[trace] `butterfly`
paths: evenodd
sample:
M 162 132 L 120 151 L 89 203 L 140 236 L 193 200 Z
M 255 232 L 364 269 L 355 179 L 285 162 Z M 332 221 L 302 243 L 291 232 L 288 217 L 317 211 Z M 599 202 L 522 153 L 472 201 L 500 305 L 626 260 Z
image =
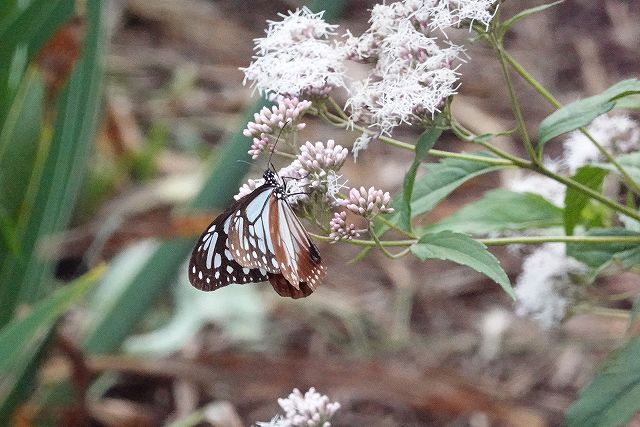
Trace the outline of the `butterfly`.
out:
M 263 174 L 264 184 L 238 200 L 215 219 L 199 238 L 193 250 L 189 264 L 189 279 L 191 284 L 200 290 L 211 291 L 232 284 L 243 284 L 269 281 L 278 295 L 294 298 L 308 297 L 327 273 L 317 248 L 287 201 L 286 181 L 282 183 L 274 170 L 268 169 Z

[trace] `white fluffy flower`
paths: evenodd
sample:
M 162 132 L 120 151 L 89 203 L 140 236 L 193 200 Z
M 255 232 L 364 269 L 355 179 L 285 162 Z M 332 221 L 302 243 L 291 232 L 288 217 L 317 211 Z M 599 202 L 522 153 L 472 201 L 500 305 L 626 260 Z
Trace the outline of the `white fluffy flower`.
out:
M 367 132 L 363 132 L 354 142 L 352 149 L 352 153 L 354 158 L 354 162 L 357 161 L 357 158 L 360 152 L 365 150 L 368 148 L 369 144 L 373 138 L 373 136 Z
M 322 18 L 323 12 L 315 14 L 305 7 L 281 16 L 284 20 L 277 22 L 271 20 L 266 37 L 255 40 L 255 48 L 257 52 L 252 63 L 246 68 L 241 69 L 245 74 L 245 81 L 251 81 L 253 85 L 260 93 L 302 97 L 325 97 L 333 88 L 344 87 L 344 52 L 342 47 L 331 43 L 326 38 L 333 33 L 335 26 L 327 24 Z
M 415 124 L 423 120 L 433 117 L 441 108 L 445 99 L 457 92 L 457 85 L 458 75 L 455 70 L 444 68 L 432 70 L 424 63 L 413 68 L 407 69 L 403 74 L 389 75 L 379 81 L 371 82 L 346 103 L 351 109 L 355 119 L 369 115 L 372 124 L 378 127 L 381 133 L 390 134 L 393 129 L 402 123 Z
M 393 129 L 402 123 L 417 124 L 433 118 L 441 109 L 446 99 L 457 92 L 458 82 L 457 63 L 462 61 L 463 48 L 438 38 L 444 33 L 440 30 L 436 36 L 432 33 L 434 29 L 442 29 L 451 26 L 460 26 L 463 21 L 478 20 L 486 24 L 490 22 L 492 15 L 489 11 L 492 2 L 485 1 L 407 0 L 386 5 L 379 5 L 373 8 L 369 29 L 357 38 L 348 33 L 344 44 L 347 57 L 360 62 L 375 63 L 375 67 L 364 81 L 354 84 L 351 90 L 352 95 L 345 105 L 351 111 L 351 121 L 364 121 L 378 128 L 381 133 L 390 134 Z
M 493 17 L 493 12 L 489 11 L 496 0 L 407 0 L 406 3 L 411 7 L 415 9 L 413 16 L 421 25 L 433 30 L 435 29 L 442 30 L 452 27 L 461 27 L 463 23 L 467 22 L 470 24 L 475 21 L 479 22 L 485 26 L 488 26 Z
M 596 119 L 586 128 L 596 141 L 613 154 L 620 154 L 640 150 L 640 128 L 636 122 L 627 116 L 623 115 L 602 115 Z M 565 157 L 565 161 L 571 173 L 575 173 L 578 168 L 590 163 L 604 160 L 601 154 L 594 144 L 584 135 L 579 130 L 571 133 L 564 143 Z
M 341 405 L 337 402 L 331 402 L 327 396 L 319 393 L 312 387 L 303 395 L 297 388 L 286 398 L 278 399 L 278 403 L 285 412 L 284 416 L 279 415 L 275 417 L 268 423 L 260 422 L 256 423 L 260 427 L 331 427 L 330 420 L 339 409 Z
M 538 321 L 544 328 L 550 328 L 563 319 L 569 299 L 571 280 L 570 273 L 583 273 L 585 269 L 584 265 L 565 255 L 565 245 L 561 243 L 547 243 L 540 246 L 525 259 L 522 266 L 523 270 L 517 280 L 515 289 L 516 299 L 516 314 L 521 315 L 527 315 Z

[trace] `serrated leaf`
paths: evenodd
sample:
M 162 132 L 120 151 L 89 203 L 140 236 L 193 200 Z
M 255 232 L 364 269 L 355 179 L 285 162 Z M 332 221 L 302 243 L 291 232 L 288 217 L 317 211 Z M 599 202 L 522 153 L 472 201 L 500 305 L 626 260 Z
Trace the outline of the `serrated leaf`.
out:
M 524 10 L 510 18 L 504 21 L 501 25 L 499 30 L 501 37 L 516 23 L 525 18 L 531 15 L 545 11 L 547 9 L 557 5 L 564 2 L 564 0 L 560 0 L 552 3 L 542 5 Z
M 486 246 L 464 234 L 456 233 L 448 231 L 442 231 L 444 232 L 424 234 L 417 243 L 411 246 L 411 252 L 421 260 L 434 259 L 449 260 L 470 267 L 475 270 L 486 275 L 497 283 L 514 299 L 515 296 L 508 277 L 500 265 L 499 261 L 487 250 Z
M 418 139 L 415 148 L 415 156 L 412 164 L 405 175 L 403 187 L 402 199 L 398 211 L 398 224 L 402 229 L 411 231 L 412 205 L 412 198 L 415 180 L 418 169 L 421 163 L 428 154 L 429 151 L 434 145 L 442 133 L 442 130 L 437 128 L 431 128 L 424 131 Z
M 640 410 L 640 338 L 634 338 L 623 347 L 610 355 L 608 359 L 591 382 L 580 391 L 577 399 L 568 410 L 565 420 L 567 427 L 616 427 L 624 425 Z
M 496 189 L 485 193 L 482 199 L 467 205 L 449 217 L 437 223 L 427 227 L 425 231 L 434 232 L 444 230 L 449 230 L 458 232 L 485 233 L 508 230 L 518 230 L 536 228 L 546 228 L 563 225 L 563 210 L 537 194 L 529 193 L 520 193 L 502 189 Z
M 636 79 L 629 79 L 617 83 L 600 94 L 576 101 L 561 108 L 545 118 L 541 123 L 539 128 L 538 139 L 539 150 L 541 150 L 544 144 L 551 139 L 563 134 L 585 126 L 592 122 L 595 118 L 609 111 L 615 107 L 617 100 L 630 95 L 640 94 L 640 81 Z
M 567 255 L 568 255 L 582 262 L 593 269 L 600 270 L 606 267 L 614 261 L 625 262 L 629 262 L 633 255 L 630 251 L 637 250 L 640 246 L 636 243 L 605 243 L 601 244 L 579 243 L 569 243 L 567 246 Z M 585 235 L 590 236 L 608 236 L 612 237 L 621 236 L 640 236 L 640 234 L 632 231 L 620 228 L 608 228 L 606 229 L 592 229 Z
M 580 223 L 581 218 L 581 214 L 592 198 L 577 190 L 572 187 L 567 187 L 564 204 L 565 206 L 563 214 L 565 231 L 567 235 L 572 235 L 576 225 Z M 607 170 L 593 166 L 583 166 L 577 170 L 577 172 L 571 179 L 590 188 L 598 192 L 601 192 L 603 182 L 608 172 Z
M 416 181 L 413 192 L 412 207 L 413 216 L 415 216 L 426 213 L 430 211 L 447 196 L 464 183 L 473 178 L 483 174 L 500 170 L 507 166 L 498 166 L 485 164 L 468 160 L 447 158 L 438 163 L 431 163 L 426 165 L 428 172 Z
M 90 288 L 103 271 L 105 267 L 99 267 L 56 292 L 46 299 L 36 304 L 28 315 L 20 319 L 13 321 L 0 330 L 0 420 L 7 420 L 15 408 L 7 406 L 7 402 L 18 403 L 9 398 L 17 389 L 23 386 L 22 381 L 28 369 L 32 367 L 32 362 L 46 339 L 50 330 L 54 326 L 56 321 L 70 306 L 78 301 Z

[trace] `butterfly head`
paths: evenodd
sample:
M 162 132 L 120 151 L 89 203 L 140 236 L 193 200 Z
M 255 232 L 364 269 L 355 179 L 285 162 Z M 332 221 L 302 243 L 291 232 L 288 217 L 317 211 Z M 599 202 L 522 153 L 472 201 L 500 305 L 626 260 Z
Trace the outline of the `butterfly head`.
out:
M 278 176 L 276 172 L 270 169 L 266 169 L 263 175 L 263 178 L 265 182 L 265 184 L 275 187 L 279 187 L 280 185 Z

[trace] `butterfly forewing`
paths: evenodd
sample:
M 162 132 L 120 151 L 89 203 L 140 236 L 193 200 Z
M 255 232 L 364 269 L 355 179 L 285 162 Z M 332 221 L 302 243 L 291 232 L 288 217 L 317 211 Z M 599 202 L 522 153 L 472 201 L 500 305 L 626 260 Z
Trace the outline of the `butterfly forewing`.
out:
M 230 216 L 238 210 L 240 203 L 238 202 L 229 209 L 216 218 L 199 239 L 192 253 L 189 265 L 189 280 L 194 287 L 206 291 L 211 291 L 235 283 L 258 283 L 268 280 L 267 274 L 265 270 L 247 268 L 240 265 L 233 257 L 227 245 Z
M 313 291 L 326 273 L 316 246 L 312 243 L 300 221 L 285 199 L 271 198 L 270 219 L 272 226 L 270 230 L 276 256 L 283 276 L 295 287 L 299 289 L 300 284 L 304 283 Z
M 229 229 L 229 245 L 232 255 L 242 266 L 250 268 L 261 268 L 271 273 L 280 273 L 279 263 L 276 259 L 271 235 L 269 231 L 271 202 L 274 191 L 274 187 L 266 187 L 264 191 L 260 192 L 248 203 L 244 209 L 236 212 L 231 218 L 231 223 Z

